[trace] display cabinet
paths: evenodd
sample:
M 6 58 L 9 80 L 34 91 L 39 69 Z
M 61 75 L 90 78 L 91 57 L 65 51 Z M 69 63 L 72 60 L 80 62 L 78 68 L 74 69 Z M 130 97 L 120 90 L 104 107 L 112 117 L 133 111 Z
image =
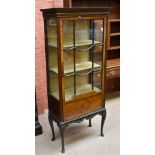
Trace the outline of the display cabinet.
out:
M 53 136 L 52 140 L 56 139 L 55 138 L 53 122 L 54 120 L 56 122 L 60 130 L 61 137 L 62 143 L 62 152 L 65 152 L 64 145 L 64 131 L 66 127 L 73 123 L 78 123 L 85 119 L 89 120 L 89 126 L 91 126 L 91 118 L 98 114 L 102 115 L 101 124 L 101 136 L 103 136 L 103 125 L 106 117 L 105 100 L 105 94 L 106 50 L 106 38 L 108 22 L 107 17 L 109 10 L 108 8 L 54 8 L 52 9 L 42 9 L 44 19 L 45 35 L 45 42 L 47 77 L 48 106 L 49 114 L 49 123 L 50 123 Z

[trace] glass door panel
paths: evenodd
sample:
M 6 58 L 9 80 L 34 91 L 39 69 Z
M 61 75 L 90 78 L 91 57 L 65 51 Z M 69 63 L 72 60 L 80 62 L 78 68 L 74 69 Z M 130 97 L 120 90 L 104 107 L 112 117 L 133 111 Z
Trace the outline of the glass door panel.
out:
M 80 47 L 82 46 L 86 46 L 85 48 L 93 42 L 91 42 L 90 33 L 89 34 L 90 27 L 89 20 L 77 20 L 74 22 L 75 32 L 75 45 Z
M 64 74 L 69 74 L 73 72 L 74 72 L 74 53 L 71 49 L 71 51 L 68 51 L 64 50 Z
M 74 87 L 74 76 L 65 76 L 64 79 L 65 94 L 65 101 L 69 101 L 69 100 L 73 99 L 75 93 L 74 90 L 75 92 Z
M 58 76 L 58 63 L 57 40 L 57 27 L 55 18 L 49 18 L 51 19 L 47 20 L 47 33 L 48 49 L 48 57 L 47 64 L 49 72 L 48 77 L 48 89 L 49 87 L 48 93 L 54 97 L 58 100 L 59 100 L 59 93 Z
M 73 21 L 67 20 L 69 21 L 66 20 L 64 21 L 63 22 L 63 31 L 64 39 L 63 37 L 64 44 L 64 48 L 66 48 L 66 49 L 70 47 L 73 47 Z
M 96 87 L 94 87 L 92 79 L 92 70 L 87 70 L 89 71 L 83 71 L 77 74 L 76 79 L 76 94 L 78 95 L 88 92 L 93 91 L 98 92 L 102 91 Z

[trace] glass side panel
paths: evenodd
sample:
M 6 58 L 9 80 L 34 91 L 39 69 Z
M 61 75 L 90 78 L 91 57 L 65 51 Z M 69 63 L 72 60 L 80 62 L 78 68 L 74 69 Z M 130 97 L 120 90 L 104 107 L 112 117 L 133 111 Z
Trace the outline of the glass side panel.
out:
M 97 41 L 101 43 L 102 43 L 103 39 L 103 30 L 104 32 L 103 25 L 103 20 L 94 20 L 94 27 L 95 31 L 94 29 L 94 35 L 95 41 Z
M 103 20 L 94 20 L 95 26 L 94 25 L 95 30 L 94 33 L 94 37 L 96 41 L 101 42 L 101 44 L 97 44 L 94 48 L 94 63 L 96 63 L 102 66 L 102 55 L 103 53 L 102 52 L 103 48 L 102 50 L 103 46 L 102 48 L 103 36 L 103 30 L 104 32 L 103 25 Z
M 48 85 L 49 85 L 48 88 L 49 88 L 48 93 L 54 97 L 58 100 L 59 100 L 59 93 L 58 76 L 58 60 L 57 43 L 57 27 L 55 18 L 49 18 L 51 19 L 47 20 L 47 33 L 48 49 L 48 57 L 47 64 L 49 72 L 48 77 L 48 82 L 49 80 Z
M 95 25 L 95 31 L 94 35 L 95 39 L 96 40 L 102 43 L 103 44 L 99 44 L 95 46 L 94 51 L 94 63 L 101 65 L 103 68 L 102 64 L 103 66 L 103 54 L 104 40 L 103 36 L 104 32 L 104 21 L 102 20 L 96 20 L 94 21 Z M 102 89 L 102 82 L 101 84 L 102 75 L 101 68 L 97 68 L 99 69 L 94 70 L 93 79 L 93 83 L 94 87 L 97 87 L 98 89 Z
M 67 101 L 73 99 L 75 95 L 79 95 L 88 92 L 92 91 L 99 92 L 101 91 L 101 83 L 97 85 L 95 84 L 96 76 L 94 72 L 101 70 L 100 71 L 100 75 L 101 73 L 103 57 L 103 20 L 86 20 L 80 19 L 82 20 L 77 20 L 63 21 L 63 34 L 64 62 L 64 70 L 65 80 L 64 78 L 65 84 L 64 83 L 65 89 L 65 101 Z M 97 76 L 100 81 L 101 82 L 101 77 Z M 97 86 L 100 85 L 100 87 Z
M 47 23 L 47 30 L 48 44 L 50 46 L 57 47 L 57 29 L 56 22 L 55 18 L 52 18 L 48 20 Z
M 99 69 L 94 71 L 94 77 L 93 75 L 94 80 L 93 78 L 94 82 L 94 87 L 100 89 L 102 89 L 101 78 L 102 78 L 101 75 L 102 77 L 101 70 Z

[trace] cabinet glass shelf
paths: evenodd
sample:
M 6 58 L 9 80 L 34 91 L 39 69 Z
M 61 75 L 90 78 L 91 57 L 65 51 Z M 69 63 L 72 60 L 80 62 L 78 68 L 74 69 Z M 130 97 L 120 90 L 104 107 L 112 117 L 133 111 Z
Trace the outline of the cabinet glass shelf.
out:
M 89 69 L 93 68 L 92 67 L 92 62 L 90 61 L 86 61 L 88 62 L 84 62 L 76 64 L 76 71 L 81 71 Z M 68 65 L 64 67 L 64 72 L 65 74 L 74 72 L 73 66 L 72 65 Z M 53 68 L 52 67 L 48 69 L 51 71 L 53 71 L 53 72 L 58 74 L 58 68 L 57 67 Z M 94 68 L 98 68 L 102 66 L 101 65 L 96 63 L 94 63 Z
M 92 44 L 92 40 L 86 40 L 82 41 L 79 41 L 74 45 L 78 47 L 81 46 L 91 45 Z M 73 47 L 73 43 L 68 42 L 66 45 L 65 43 L 63 47 L 66 48 Z M 53 42 L 51 43 L 50 43 L 47 45 L 57 48 L 57 44 Z M 103 42 L 95 41 L 94 40 L 94 44 L 100 44 Z
M 92 85 L 90 84 L 84 84 L 86 85 L 78 86 L 76 88 L 76 95 L 79 95 L 85 93 L 90 92 L 90 90 L 92 87 Z M 65 89 L 65 101 L 68 101 L 72 99 L 74 95 L 73 96 L 73 92 L 74 88 L 68 88 L 70 89 Z M 53 92 L 49 94 L 53 96 L 58 100 L 59 100 L 59 92 L 57 91 Z M 101 89 L 98 88 L 94 86 L 94 89 L 91 91 L 100 92 L 101 92 Z

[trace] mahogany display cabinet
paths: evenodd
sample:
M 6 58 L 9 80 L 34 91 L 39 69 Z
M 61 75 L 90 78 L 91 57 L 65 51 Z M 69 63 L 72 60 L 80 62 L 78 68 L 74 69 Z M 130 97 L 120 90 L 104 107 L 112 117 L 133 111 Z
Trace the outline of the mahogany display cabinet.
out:
M 48 107 L 49 115 L 48 116 L 53 136 L 52 141 L 55 137 L 53 122 L 54 120 L 56 122 L 60 131 L 62 143 L 62 153 L 66 152 L 65 151 L 64 144 L 64 132 L 66 127 L 73 123 L 79 123 L 85 119 L 89 120 L 89 126 L 91 126 L 91 119 L 98 114 L 102 115 L 101 116 L 101 136 L 103 136 L 103 127 L 106 116 L 105 101 L 105 93 L 106 53 L 106 49 L 107 31 L 108 23 L 107 16 L 109 12 L 109 8 L 54 8 L 50 9 L 42 9 L 44 20 L 45 42 L 47 77 Z

